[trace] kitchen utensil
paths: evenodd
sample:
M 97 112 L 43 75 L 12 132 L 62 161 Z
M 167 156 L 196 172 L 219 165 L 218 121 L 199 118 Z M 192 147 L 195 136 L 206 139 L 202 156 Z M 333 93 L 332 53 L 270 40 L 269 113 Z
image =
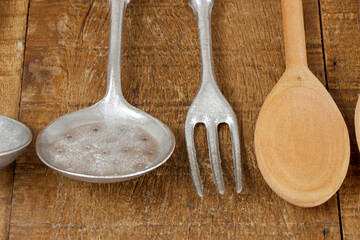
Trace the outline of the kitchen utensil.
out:
M 354 117 L 355 123 L 355 128 L 356 138 L 359 150 L 360 144 L 360 121 L 359 123 L 360 119 L 360 98 L 359 98 L 356 106 L 355 113 L 355 119 Z
M 211 12 L 215 0 L 190 0 L 189 3 L 195 14 L 198 26 L 202 67 L 201 72 L 201 77 L 202 81 L 200 89 L 195 98 L 188 111 L 185 126 L 185 133 L 190 169 L 193 182 L 197 192 L 201 196 L 203 196 L 203 185 L 200 176 L 198 164 L 196 158 L 196 151 L 194 143 L 194 129 L 196 124 L 201 123 L 205 124 L 207 131 L 207 136 L 209 148 L 209 154 L 214 180 L 219 193 L 223 194 L 225 188 L 222 173 L 217 129 L 219 124 L 224 123 L 228 124 L 230 128 L 232 141 L 233 155 L 235 174 L 236 190 L 239 194 L 243 188 L 242 177 L 242 171 L 240 151 L 240 145 L 239 134 L 236 116 L 230 105 L 222 94 L 217 85 L 214 74 L 212 65 L 211 32 L 210 24 Z
M 307 67 L 305 36 L 302 6 L 301 0 L 282 0 L 282 7 L 286 62 L 286 68 L 285 72 L 265 101 L 258 117 L 255 133 L 255 148 L 258 165 L 263 176 L 267 183 L 279 196 L 293 204 L 304 207 L 311 207 L 319 205 L 328 200 L 340 187 L 346 175 L 349 163 L 350 149 L 348 131 L 342 116 L 335 103 L 328 92 Z
M 31 131 L 28 127 L 21 123 L 10 118 L 4 116 L 0 116 L 0 170 L 4 168 L 15 160 L 23 151 L 30 143 L 32 139 L 32 135 Z
M 171 155 L 175 146 L 175 139 L 169 128 L 158 120 L 130 105 L 124 98 L 121 91 L 120 73 L 121 51 L 121 41 L 123 22 L 126 6 L 131 1 L 127 0 L 110 0 L 111 18 L 111 28 L 108 67 L 108 79 L 106 96 L 99 102 L 88 108 L 65 115 L 47 125 L 37 137 L 36 149 L 39 157 L 47 166 L 68 177 L 85 181 L 102 183 L 124 181 L 147 173 L 163 164 Z

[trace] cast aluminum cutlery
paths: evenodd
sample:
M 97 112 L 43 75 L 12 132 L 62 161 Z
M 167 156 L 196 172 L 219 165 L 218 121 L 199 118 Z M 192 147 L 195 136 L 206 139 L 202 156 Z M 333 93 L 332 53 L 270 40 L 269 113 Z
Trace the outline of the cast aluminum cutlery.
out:
M 63 116 L 47 125 L 40 133 L 37 138 L 36 149 L 39 157 L 46 165 L 64 175 L 78 180 L 102 183 L 123 181 L 137 177 L 149 172 L 163 164 L 171 155 L 175 146 L 175 139 L 173 133 L 165 124 L 146 113 L 132 106 L 124 99 L 121 89 L 120 73 L 121 53 L 121 43 L 123 23 L 126 7 L 130 0 L 110 0 L 111 18 L 111 28 L 108 67 L 108 82 L 106 95 L 101 101 L 90 107 Z
M 10 118 L 4 116 L 0 116 L 0 170 L 4 168 L 15 160 L 23 151 L 30 143 L 32 139 L 32 135 L 31 131 L 28 127 L 21 123 L 17 121 Z
M 239 134 L 236 116 L 233 110 L 221 92 L 217 85 L 213 71 L 212 60 L 211 37 L 211 27 L 210 23 L 211 15 L 211 11 L 215 0 L 190 0 L 189 3 L 195 14 L 197 22 L 200 43 L 201 61 L 202 62 L 201 77 L 202 82 L 200 89 L 195 98 L 188 111 L 185 126 L 185 133 L 188 155 L 191 176 L 197 192 L 200 196 L 204 196 L 204 191 L 196 156 L 196 151 L 194 141 L 194 129 L 196 124 L 200 123 L 205 124 L 207 131 L 207 136 L 209 151 L 209 155 L 214 181 L 219 193 L 223 194 L 225 190 L 221 166 L 221 162 L 219 149 L 218 132 L 218 125 L 225 122 L 230 128 L 232 143 L 234 167 L 235 172 L 236 192 L 241 193 L 243 186 L 242 171 Z
M 307 65 L 302 6 L 302 0 L 282 0 L 282 8 L 286 62 L 286 69 L 283 75 L 265 101 L 259 115 L 256 126 L 254 143 L 258 166 L 266 182 L 279 196 L 293 204 L 303 207 L 311 207 L 319 205 L 331 198 L 341 185 L 346 175 L 349 163 L 350 149 L 348 131 L 341 113 L 328 92 L 310 71 Z M 121 68 L 121 46 L 123 23 L 126 7 L 130 0 L 110 0 L 111 25 L 108 67 L 107 90 L 104 98 L 93 106 L 63 116 L 51 122 L 39 133 L 36 143 L 37 154 L 43 163 L 54 170 L 68 177 L 84 181 L 102 183 L 125 181 L 145 174 L 157 168 L 168 160 L 175 148 L 175 138 L 172 132 L 164 123 L 129 104 L 122 95 L 120 78 Z M 205 124 L 211 169 L 218 193 L 223 194 L 225 190 L 219 147 L 218 128 L 220 124 L 228 124 L 231 135 L 236 192 L 240 193 L 243 188 L 243 175 L 239 131 L 236 115 L 232 108 L 217 85 L 212 62 L 211 25 L 211 13 L 215 0 L 189 0 L 189 4 L 195 13 L 199 37 L 201 61 L 201 86 L 188 111 L 185 123 L 185 136 L 191 177 L 198 195 L 203 196 L 204 190 L 195 149 L 194 132 L 196 124 Z M 28 127 L 10 118 L 0 116 L 0 170 L 12 162 L 32 141 L 32 133 Z M 360 98 L 355 113 L 356 140 L 360 141 Z

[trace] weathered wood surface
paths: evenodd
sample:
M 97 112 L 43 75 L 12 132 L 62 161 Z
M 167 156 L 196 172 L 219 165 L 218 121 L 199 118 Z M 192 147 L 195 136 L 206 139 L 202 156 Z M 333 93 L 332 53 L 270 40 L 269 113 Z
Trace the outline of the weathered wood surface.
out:
M 359 1 L 353 0 L 344 1 L 326 0 L 322 0 L 320 4 L 324 39 L 324 45 L 328 84 L 330 92 L 341 109 L 348 127 L 352 144 L 352 157 L 347 177 L 339 193 L 343 231 L 344 239 L 360 239 L 360 172 L 359 151 L 356 142 L 354 126 L 354 112 L 360 89 L 360 8 Z
M 252 239 L 341 239 L 340 226 L 336 196 L 318 208 L 304 209 L 287 204 L 269 189 L 258 170 L 253 147 L 253 135 L 256 119 L 263 101 L 285 69 L 280 1 L 230 0 L 217 0 L 213 9 L 212 28 L 215 73 L 221 89 L 233 107 L 240 123 L 245 175 L 244 191 L 239 195 L 235 194 L 229 131 L 225 127 L 221 127 L 220 136 L 226 191 L 222 196 L 218 194 L 213 183 L 207 152 L 204 128 L 200 126 L 196 140 L 202 177 L 205 187 L 205 198 L 199 198 L 196 194 L 189 176 L 183 128 L 187 110 L 198 89 L 200 81 L 200 63 L 198 39 L 194 15 L 186 1 L 134 0 L 128 6 L 124 26 L 122 72 L 124 95 L 129 102 L 165 122 L 174 132 L 178 144 L 173 156 L 165 165 L 148 175 L 128 182 L 102 185 L 78 182 L 62 177 L 43 165 L 36 156 L 33 142 L 16 163 L 14 179 L 12 184 L 12 169 L 5 171 L 7 182 L 0 185 L 2 213 L 10 215 L 10 199 L 12 187 L 12 204 L 10 228 L 7 220 L 0 220 L 4 235 L 12 239 L 119 239 Z M 107 1 L 97 0 L 71 1 L 31 0 L 29 7 L 29 12 L 20 108 L 20 120 L 29 126 L 35 135 L 50 121 L 66 113 L 89 106 L 101 99 L 105 92 L 109 29 L 109 14 Z M 351 38 L 350 32 L 358 31 L 358 19 L 353 20 L 357 10 L 342 6 L 336 1 L 320 0 L 326 64 L 324 60 L 318 0 L 304 0 L 305 26 L 309 67 L 325 85 L 327 76 L 330 88 L 350 127 L 356 92 L 349 96 L 348 89 L 356 90 L 356 38 Z M 343 228 L 345 235 L 356 239 L 359 235 L 359 208 L 358 165 L 352 165 L 344 187 L 339 191 L 343 218 Z M 333 40 L 334 22 L 341 18 L 344 24 L 335 25 L 339 31 L 348 31 L 348 39 L 342 36 L 344 47 L 335 51 L 338 39 Z M 6 92 L 6 98 L 18 101 L 19 97 Z M 353 56 L 352 65 L 347 66 L 348 56 Z M 16 118 L 18 110 L 6 114 Z M 8 0 L 0 3 L 21 2 L 25 1 Z M 339 65 L 332 65 L 336 56 Z M 0 100 L 2 105 L 10 100 Z M 6 109 L 14 111 L 7 103 Z M 351 162 L 357 164 L 358 160 L 354 158 Z M 7 76 L 5 81 L 12 82 Z
M 21 82 L 24 54 L 24 49 L 26 29 L 28 1 L 22 0 L 13 0 L 11 1 L 0 1 L 0 115 L 4 115 L 16 119 L 18 118 L 20 100 Z M 12 195 L 13 179 L 14 165 L 13 164 L 0 171 L 0 239 L 5 239 L 8 237 L 10 220 Z

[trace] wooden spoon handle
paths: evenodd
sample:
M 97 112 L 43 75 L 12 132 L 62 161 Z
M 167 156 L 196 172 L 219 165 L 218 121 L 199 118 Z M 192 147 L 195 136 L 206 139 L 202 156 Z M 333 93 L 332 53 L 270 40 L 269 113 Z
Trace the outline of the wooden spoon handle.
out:
M 305 35 L 303 13 L 302 4 L 302 0 L 282 0 L 282 14 L 283 18 L 284 38 L 285 46 L 286 66 L 288 67 L 296 65 L 303 65 L 307 66 L 306 48 Z

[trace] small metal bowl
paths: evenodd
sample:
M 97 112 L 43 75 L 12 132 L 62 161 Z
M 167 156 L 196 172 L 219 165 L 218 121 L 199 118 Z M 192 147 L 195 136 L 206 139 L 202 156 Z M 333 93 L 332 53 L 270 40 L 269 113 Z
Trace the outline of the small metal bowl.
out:
M 21 123 L 8 117 L 0 116 L 0 170 L 4 168 L 15 160 L 30 143 L 32 139 L 32 132 L 28 127 Z

